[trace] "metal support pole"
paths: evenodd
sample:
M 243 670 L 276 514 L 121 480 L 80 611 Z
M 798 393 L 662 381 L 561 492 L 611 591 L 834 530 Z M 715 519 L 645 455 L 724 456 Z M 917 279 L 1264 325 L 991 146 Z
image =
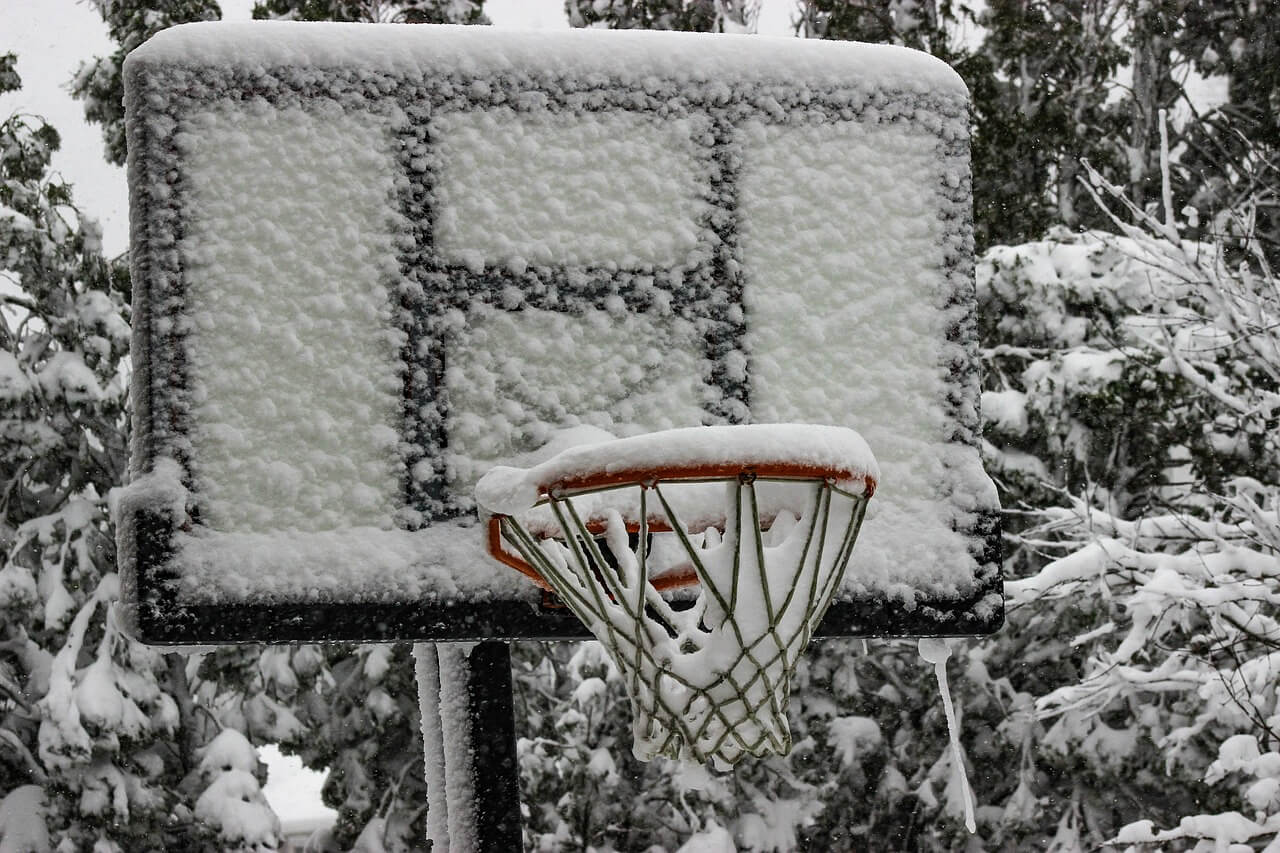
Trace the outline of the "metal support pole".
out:
M 424 736 L 424 756 L 428 786 L 428 832 L 434 853 L 511 853 L 522 849 L 522 831 L 515 740 L 510 653 L 504 642 L 488 641 L 474 644 L 419 644 L 415 646 Z M 433 782 L 438 789 L 443 782 L 444 791 L 430 791 Z
M 522 847 L 522 828 L 513 703 L 513 689 L 509 646 L 505 642 L 487 641 L 474 645 L 470 657 L 469 709 L 476 780 L 476 815 L 481 827 L 479 849 L 485 853 L 513 853 Z

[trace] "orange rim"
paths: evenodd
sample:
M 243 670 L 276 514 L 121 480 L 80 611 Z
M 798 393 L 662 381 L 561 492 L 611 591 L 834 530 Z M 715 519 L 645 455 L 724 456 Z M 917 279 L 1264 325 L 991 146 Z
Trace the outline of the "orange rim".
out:
M 539 492 L 546 497 L 564 497 L 580 491 L 613 486 L 687 480 L 729 479 L 745 476 L 767 479 L 822 480 L 835 481 L 862 481 L 865 491 L 864 496 L 867 500 L 874 495 L 876 480 L 863 472 L 785 461 L 746 464 L 729 462 L 666 466 L 659 469 L 630 468 L 590 473 L 576 477 L 570 477 L 539 485 Z

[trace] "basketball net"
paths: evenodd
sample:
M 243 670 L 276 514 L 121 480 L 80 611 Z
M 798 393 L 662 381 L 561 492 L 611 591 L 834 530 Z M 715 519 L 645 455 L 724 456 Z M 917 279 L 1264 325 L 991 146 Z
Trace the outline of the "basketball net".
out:
M 602 644 L 624 678 L 633 711 L 633 749 L 639 759 L 667 756 L 727 769 L 746 755 L 786 754 L 792 746 L 786 710 L 795 667 L 841 583 L 875 483 L 871 474 L 852 476 L 848 466 L 816 470 L 812 466 L 747 459 L 727 464 L 686 464 L 595 476 L 588 474 L 540 488 L 541 498 L 528 514 L 496 514 L 491 520 L 490 552 L 553 591 Z

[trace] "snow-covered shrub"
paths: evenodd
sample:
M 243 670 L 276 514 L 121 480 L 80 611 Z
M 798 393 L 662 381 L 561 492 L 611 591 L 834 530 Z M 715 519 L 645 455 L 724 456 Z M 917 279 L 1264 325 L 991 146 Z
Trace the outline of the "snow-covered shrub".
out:
M 260 787 L 260 776 L 265 775 L 255 749 L 240 732 L 229 728 L 224 730 L 203 748 L 199 771 L 207 784 L 195 804 L 195 817 L 215 830 L 224 850 L 240 853 L 261 853 L 278 849 L 281 842 L 280 822 L 265 800 Z
M 1041 265 L 1059 285 L 1078 271 L 1081 254 L 1090 266 L 1060 293 L 1101 292 L 1115 310 L 1095 314 L 1071 343 L 1047 341 L 1042 355 L 1027 341 L 991 353 L 1004 396 L 988 437 L 1007 440 L 997 456 L 1010 484 L 1017 473 L 1064 490 L 1056 505 L 1028 505 L 1018 547 L 1035 574 L 1008 583 L 1012 625 L 1040 638 L 1047 627 L 1064 639 L 1056 675 L 1035 690 L 1034 725 L 1048 727 L 1036 745 L 1042 759 L 1054 750 L 1067 761 L 1061 767 L 1086 772 L 1113 799 L 1133 786 L 1165 792 L 1097 809 L 1079 830 L 1093 842 L 1186 846 L 1242 844 L 1273 849 L 1280 830 L 1280 756 L 1274 752 L 1280 730 L 1280 449 L 1280 282 L 1257 245 L 1184 240 L 1166 188 L 1163 210 L 1140 209 L 1092 172 L 1094 198 L 1113 213 L 1118 236 L 1093 234 L 1055 241 L 1044 251 L 1029 251 L 1023 268 Z M 1025 394 L 1028 423 L 1051 411 L 1048 428 L 1026 428 L 1001 408 Z M 1101 381 L 1072 368 L 1072 354 L 1111 365 Z M 993 276 L 989 293 L 998 293 L 1003 280 L 1034 288 L 1036 275 Z M 1044 408 L 1045 389 L 1074 389 L 1061 409 Z M 1091 420 L 1095 410 L 1069 402 L 1079 394 L 1102 401 L 1108 418 Z M 1027 447 L 1056 437 L 1053 454 Z

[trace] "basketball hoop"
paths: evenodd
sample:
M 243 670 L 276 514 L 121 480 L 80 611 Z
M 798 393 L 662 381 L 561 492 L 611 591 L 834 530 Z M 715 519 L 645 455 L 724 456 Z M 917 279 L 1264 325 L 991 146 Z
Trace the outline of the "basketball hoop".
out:
M 786 713 L 793 669 L 839 587 L 878 475 L 875 460 L 858 433 L 844 428 L 806 425 L 747 425 L 673 430 L 570 449 L 531 469 L 495 468 L 477 486 L 478 503 L 495 512 L 489 523 L 489 553 L 557 595 L 601 641 L 626 680 L 633 711 L 634 752 L 643 761 L 659 755 L 727 768 L 746 755 L 786 754 L 792 745 Z

